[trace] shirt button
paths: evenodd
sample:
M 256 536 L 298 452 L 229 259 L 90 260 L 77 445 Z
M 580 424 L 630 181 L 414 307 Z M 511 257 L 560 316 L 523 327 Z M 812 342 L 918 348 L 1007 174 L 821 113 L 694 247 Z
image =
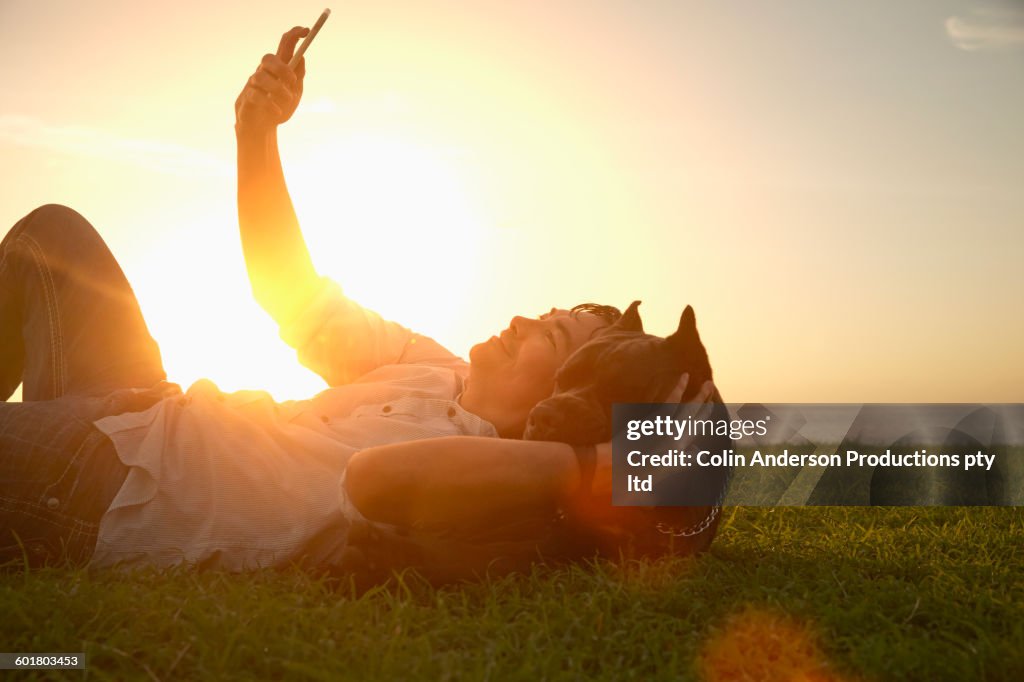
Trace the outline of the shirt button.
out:
M 382 409 L 383 414 L 384 413 L 390 413 L 392 409 L 393 408 L 389 405 L 385 405 Z
M 321 415 L 321 421 L 324 423 L 328 423 L 329 421 L 329 417 L 326 415 Z
M 448 417 L 453 418 L 456 416 L 456 411 L 454 407 L 450 407 L 447 412 Z
M 46 504 L 49 510 L 56 510 L 59 506 L 60 502 L 58 498 L 52 497 L 47 500 Z

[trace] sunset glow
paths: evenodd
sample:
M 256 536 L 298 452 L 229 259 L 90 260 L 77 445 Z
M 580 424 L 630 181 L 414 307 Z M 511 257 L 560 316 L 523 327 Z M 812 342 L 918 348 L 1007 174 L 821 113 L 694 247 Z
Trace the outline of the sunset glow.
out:
M 318 270 L 342 284 L 349 295 L 382 314 L 429 335 L 442 337 L 457 324 L 469 298 L 466 284 L 479 281 L 483 248 L 482 219 L 454 160 L 417 143 L 379 136 L 359 136 L 320 145 L 296 163 L 290 180 L 301 221 Z
M 593 301 L 623 306 L 638 298 L 648 331 L 669 333 L 685 305 L 692 304 L 723 395 L 733 401 L 1019 401 L 1024 399 L 1024 317 L 1016 313 L 1023 288 L 1024 149 L 1017 122 L 1024 117 L 1018 15 L 920 3 L 892 7 L 884 23 L 860 5 L 774 9 L 752 1 L 735 17 L 712 4 L 355 3 L 337 7 L 309 52 L 303 103 L 278 134 L 287 181 L 317 268 L 362 303 L 462 353 L 505 327 L 512 316 Z M 5 85 L 0 123 L 0 221 L 9 226 L 40 203 L 64 203 L 81 211 L 105 237 L 135 288 L 172 380 L 185 384 L 206 376 L 225 389 L 265 388 L 279 398 L 303 398 L 325 385 L 300 366 L 249 292 L 237 233 L 232 103 L 245 80 L 287 27 L 314 21 L 323 4 L 254 9 L 250 4 L 182 2 L 156 15 L 149 4 L 18 2 L 0 4 L 4 63 L 16 64 Z

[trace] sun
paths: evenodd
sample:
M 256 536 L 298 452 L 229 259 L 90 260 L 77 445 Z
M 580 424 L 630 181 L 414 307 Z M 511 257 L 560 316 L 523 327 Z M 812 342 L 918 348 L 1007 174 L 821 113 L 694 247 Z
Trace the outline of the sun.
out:
M 317 269 L 338 282 L 349 296 L 386 317 L 442 341 L 450 338 L 467 298 L 467 286 L 477 279 L 481 257 L 481 211 L 469 192 L 466 171 L 460 166 L 458 156 L 438 148 L 394 136 L 360 134 L 315 147 L 286 165 L 286 174 L 299 218 Z
M 339 283 L 350 298 L 390 319 L 435 338 L 458 353 L 465 352 L 458 327 L 469 289 L 479 274 L 481 235 L 479 214 L 457 159 L 429 146 L 385 136 L 359 136 L 301 151 L 285 159 L 285 174 L 302 229 L 318 271 Z M 136 255 L 128 270 L 151 331 L 159 343 L 169 378 L 185 386 L 200 378 L 211 378 L 222 390 L 267 389 L 277 400 L 306 398 L 327 387 L 321 379 L 299 365 L 294 351 L 280 341 L 275 323 L 254 303 L 246 275 L 231 201 L 215 206 L 193 206 L 185 213 L 154 220 L 145 251 Z

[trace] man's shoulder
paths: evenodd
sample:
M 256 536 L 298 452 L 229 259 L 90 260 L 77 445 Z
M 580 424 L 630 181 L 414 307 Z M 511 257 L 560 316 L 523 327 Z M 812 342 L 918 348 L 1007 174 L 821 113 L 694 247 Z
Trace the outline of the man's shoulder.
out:
M 465 377 L 469 370 L 469 363 L 432 338 L 414 332 L 409 339 L 398 361 L 399 364 L 438 367 L 447 369 Z
M 451 359 L 440 359 L 436 362 L 406 362 L 383 365 L 372 370 L 356 379 L 351 385 L 359 385 L 381 383 L 408 385 L 412 387 L 436 390 L 446 394 L 451 392 L 452 398 L 459 393 L 468 373 L 468 363 L 453 355 Z

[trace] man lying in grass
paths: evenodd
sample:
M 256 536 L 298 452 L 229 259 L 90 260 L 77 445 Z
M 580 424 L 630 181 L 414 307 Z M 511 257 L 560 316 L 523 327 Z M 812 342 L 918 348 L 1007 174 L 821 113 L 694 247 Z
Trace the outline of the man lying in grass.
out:
M 37 565 L 65 559 L 102 566 L 132 564 L 216 566 L 236 570 L 297 564 L 341 570 L 417 563 L 425 546 L 457 568 L 478 569 L 499 558 L 516 563 L 544 555 L 582 556 L 593 552 L 601 530 L 574 499 L 610 492 L 610 443 L 598 446 L 596 466 L 564 443 L 520 441 L 530 409 L 553 391 L 555 370 L 579 347 L 621 314 L 613 307 L 588 304 L 532 318 L 514 317 L 505 331 L 472 348 L 468 364 L 435 342 L 359 306 L 314 270 L 287 191 L 277 150 L 276 128 L 292 115 L 301 97 L 304 61 L 293 71 L 286 65 L 304 28 L 285 33 L 277 54 L 265 56 L 236 102 L 239 219 L 243 249 L 255 298 L 281 326 L 281 335 L 331 387 L 310 400 L 276 403 L 264 392 L 224 393 L 200 380 L 185 393 L 165 380 L 160 354 L 120 267 L 92 226 L 72 209 L 52 205 L 38 208 L 12 227 L 0 246 L 0 389 L 7 398 L 22 381 L 25 403 L 2 405 L 0 418 L 0 561 Z M 686 546 L 688 552 L 706 547 L 714 528 Z M 714 388 L 708 382 L 697 400 L 708 400 Z M 686 379 L 666 400 L 681 397 Z

